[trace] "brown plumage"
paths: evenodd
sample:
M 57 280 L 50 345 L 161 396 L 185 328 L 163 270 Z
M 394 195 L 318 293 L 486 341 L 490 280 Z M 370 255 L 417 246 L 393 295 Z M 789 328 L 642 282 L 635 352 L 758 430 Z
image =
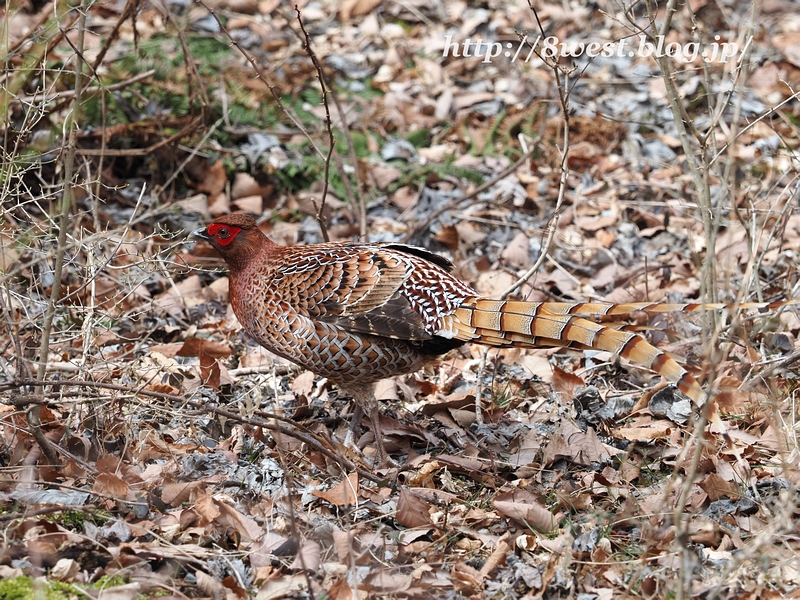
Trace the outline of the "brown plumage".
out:
M 594 315 L 621 315 L 636 311 L 660 312 L 697 309 L 704 305 L 643 303 L 625 304 L 498 301 L 485 298 L 450 274 L 451 262 L 424 249 L 399 244 L 333 243 L 286 247 L 274 243 L 261 232 L 252 216 L 241 214 L 221 216 L 193 235 L 210 242 L 230 267 L 230 302 L 245 331 L 265 348 L 333 382 L 352 397 L 371 419 L 382 465 L 387 462 L 378 422 L 378 408 L 372 385 L 382 379 L 413 372 L 432 359 L 467 342 L 500 347 L 576 346 L 607 351 L 664 376 L 701 407 L 706 401 L 704 390 L 683 367 L 637 334 L 593 322 L 584 317 Z M 739 308 L 771 306 L 751 304 Z M 723 308 L 720 304 L 704 308 Z

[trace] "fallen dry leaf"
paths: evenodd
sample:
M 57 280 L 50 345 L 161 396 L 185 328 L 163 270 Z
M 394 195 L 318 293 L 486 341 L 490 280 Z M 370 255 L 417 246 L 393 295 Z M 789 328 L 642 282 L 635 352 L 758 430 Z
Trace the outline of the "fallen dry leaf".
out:
M 568 421 L 562 419 L 559 427 L 554 433 L 551 440 L 544 446 L 543 463 L 548 465 L 559 459 L 565 458 L 577 464 L 586 465 L 593 463 L 600 463 L 610 458 L 611 454 L 608 448 L 604 446 L 598 437 L 596 432 L 590 427 L 585 433 Z
M 423 527 L 432 523 L 430 514 L 431 504 L 417 495 L 405 489 L 401 489 L 397 504 L 397 508 L 395 517 L 400 524 L 409 528 L 414 528 Z
M 221 377 L 220 365 L 217 359 L 226 358 L 231 355 L 231 351 L 228 345 L 206 339 L 193 337 L 185 340 L 182 349 L 175 355 L 185 357 L 198 357 L 200 361 L 200 371 L 203 383 L 208 386 L 214 389 L 219 389 Z
M 359 491 L 358 473 L 351 473 L 348 477 L 344 479 L 332 489 L 326 491 L 312 490 L 311 494 L 328 502 L 336 506 L 352 506 L 356 504 Z
M 542 505 L 534 502 L 522 503 L 523 502 L 501 501 L 496 500 L 492 504 L 497 511 L 514 520 L 525 528 L 542 533 L 549 533 L 558 527 L 558 520 L 556 516 L 552 514 Z
M 585 385 L 584 381 L 576 375 L 567 372 L 557 366 L 553 366 L 553 387 L 555 392 L 562 394 L 563 399 L 566 403 L 574 398 L 576 389 Z
M 289 569 L 293 571 L 306 571 L 312 573 L 317 572 L 320 566 L 321 554 L 322 550 L 319 544 L 312 540 L 307 540 L 302 543 L 296 556 Z
M 347 21 L 352 17 L 364 15 L 372 11 L 381 4 L 381 0 L 343 0 L 340 9 L 340 16 L 343 21 Z

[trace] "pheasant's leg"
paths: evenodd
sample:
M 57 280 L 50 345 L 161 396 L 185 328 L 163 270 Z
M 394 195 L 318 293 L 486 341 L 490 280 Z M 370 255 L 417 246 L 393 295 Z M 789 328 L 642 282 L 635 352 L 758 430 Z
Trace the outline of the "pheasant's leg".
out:
M 398 465 L 390 458 L 385 449 L 383 441 L 383 434 L 379 420 L 380 416 L 378 404 L 373 391 L 370 395 L 370 401 L 365 407 L 367 414 L 371 421 L 379 458 L 379 466 L 384 468 Z
M 371 422 L 374 436 L 378 453 L 380 467 L 386 467 L 397 466 L 391 458 L 387 455 L 383 442 L 383 436 L 379 420 L 379 408 L 374 391 L 374 386 L 370 385 L 361 385 L 357 386 L 348 386 L 347 391 L 351 393 L 357 406 L 361 408 L 368 416 Z M 354 419 L 352 427 L 358 427 L 358 422 Z M 353 417 L 358 416 L 355 410 Z
M 344 445 L 352 448 L 356 448 L 356 435 L 359 430 L 363 414 L 363 408 L 358 402 L 354 402 L 354 408 L 351 417 L 351 423 L 344 441 Z

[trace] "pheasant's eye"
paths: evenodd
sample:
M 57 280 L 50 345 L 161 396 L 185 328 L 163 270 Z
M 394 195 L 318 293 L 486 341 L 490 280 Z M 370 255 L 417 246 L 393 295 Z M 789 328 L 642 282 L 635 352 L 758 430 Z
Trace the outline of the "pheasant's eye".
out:
M 230 237 L 230 233 L 228 229 L 223 227 L 223 228 L 218 229 L 217 233 L 217 237 L 220 239 L 226 239 Z

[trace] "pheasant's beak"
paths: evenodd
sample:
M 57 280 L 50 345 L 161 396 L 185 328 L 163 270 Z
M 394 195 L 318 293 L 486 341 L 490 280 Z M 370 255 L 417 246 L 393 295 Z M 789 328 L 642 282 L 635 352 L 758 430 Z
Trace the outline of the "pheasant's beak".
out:
M 212 239 L 211 238 L 208 233 L 206 228 L 201 228 L 196 230 L 191 233 L 191 237 L 193 237 L 208 241 L 208 240 Z

